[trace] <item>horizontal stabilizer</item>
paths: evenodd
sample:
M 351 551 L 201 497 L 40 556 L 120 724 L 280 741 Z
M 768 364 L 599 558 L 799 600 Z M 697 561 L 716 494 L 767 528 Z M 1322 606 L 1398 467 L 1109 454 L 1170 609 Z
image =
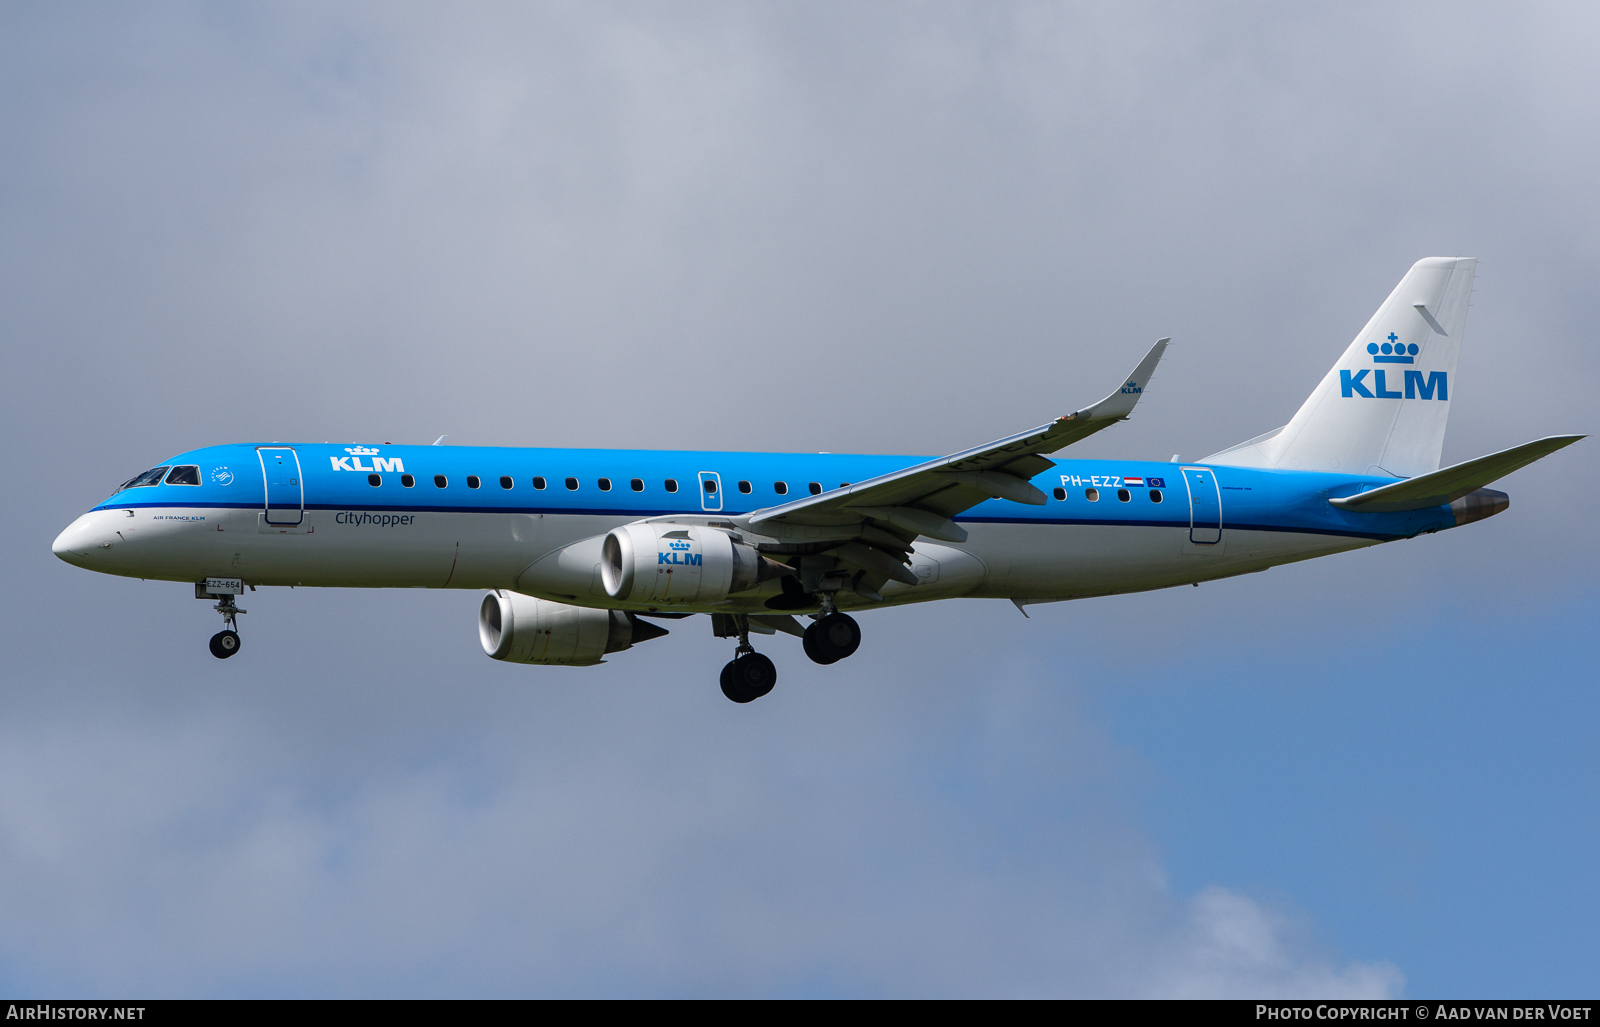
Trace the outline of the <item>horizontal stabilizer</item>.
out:
M 1580 434 L 1549 437 L 1503 451 L 1354 495 L 1328 500 L 1335 507 L 1356 512 L 1394 512 L 1422 509 L 1447 504 L 1467 495 L 1504 476 L 1585 437 Z

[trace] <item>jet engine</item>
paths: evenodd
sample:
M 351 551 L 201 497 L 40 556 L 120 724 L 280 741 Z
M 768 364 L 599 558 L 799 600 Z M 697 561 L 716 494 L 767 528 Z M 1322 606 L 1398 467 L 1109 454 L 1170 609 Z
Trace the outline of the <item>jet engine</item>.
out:
M 587 666 L 602 662 L 601 656 L 630 648 L 633 644 L 668 634 L 667 630 L 627 612 L 577 607 L 498 589 L 485 597 L 478 616 L 481 645 L 488 656 L 501 661 L 550 665 Z
M 788 566 L 763 556 L 753 547 L 737 541 L 727 532 L 702 526 L 644 522 L 625 525 L 610 532 L 602 541 L 601 580 L 610 597 L 631 602 L 658 604 L 713 602 L 754 588 L 762 582 L 795 572 Z

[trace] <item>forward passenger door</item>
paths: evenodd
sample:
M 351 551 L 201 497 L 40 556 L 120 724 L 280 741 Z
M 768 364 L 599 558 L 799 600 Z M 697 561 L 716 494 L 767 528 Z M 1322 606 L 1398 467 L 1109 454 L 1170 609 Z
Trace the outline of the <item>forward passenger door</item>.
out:
M 265 520 L 268 525 L 287 526 L 299 525 L 303 521 L 304 501 L 303 479 L 296 451 L 290 447 L 258 447 L 258 456 L 262 466 L 265 489 Z

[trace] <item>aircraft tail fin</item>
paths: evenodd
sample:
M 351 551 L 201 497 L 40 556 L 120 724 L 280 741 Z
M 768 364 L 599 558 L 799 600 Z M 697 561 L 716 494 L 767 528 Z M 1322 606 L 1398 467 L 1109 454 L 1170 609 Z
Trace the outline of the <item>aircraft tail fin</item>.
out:
M 1208 457 L 1202 463 L 1286 469 L 1333 470 L 1407 478 L 1438 470 L 1451 394 L 1477 259 L 1433 257 L 1415 263 L 1288 424 L 1279 429 Z

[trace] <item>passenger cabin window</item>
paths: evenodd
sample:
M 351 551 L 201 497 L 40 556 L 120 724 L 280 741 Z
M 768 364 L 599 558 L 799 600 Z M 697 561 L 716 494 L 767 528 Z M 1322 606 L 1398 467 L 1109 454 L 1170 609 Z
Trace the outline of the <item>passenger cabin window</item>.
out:
M 598 479 L 597 484 L 601 491 L 610 491 L 612 486 L 611 478 L 602 477 Z
M 499 480 L 502 489 L 507 490 L 511 490 L 514 484 L 513 479 L 509 476 L 501 476 Z
M 532 480 L 533 487 L 537 490 L 544 490 L 546 487 L 546 479 L 541 476 L 535 476 Z
M 570 491 L 576 491 L 578 488 L 578 480 L 574 477 L 569 477 L 565 479 L 565 487 Z
M 750 482 L 746 480 L 740 480 L 738 483 L 738 489 L 741 494 L 750 494 L 752 490 L 752 487 Z
M 470 489 L 476 489 L 480 487 L 481 481 L 479 477 L 475 475 L 470 475 L 466 478 L 467 484 Z
M 159 484 L 166 473 L 169 469 L 169 465 L 164 465 L 147 471 L 124 483 L 117 491 L 119 492 L 126 489 L 152 486 Z
M 1118 489 L 1117 496 L 1118 500 L 1125 503 L 1130 501 L 1131 497 L 1130 491 L 1126 489 Z
M 819 482 L 811 482 L 809 485 L 810 494 L 814 495 L 818 495 L 822 493 L 822 488 Z
M 200 484 L 198 465 L 180 465 L 174 466 L 165 479 L 167 484 L 196 486 Z
M 1085 498 L 1091 502 L 1097 502 L 1099 498 L 1099 493 L 1097 489 L 1093 488 L 1089 488 L 1085 490 Z
M 715 494 L 717 491 L 717 482 L 713 479 L 703 479 L 702 483 L 705 492 L 708 494 Z
M 373 474 L 369 474 L 368 479 L 369 485 L 375 487 L 381 486 L 381 476 L 375 473 Z
M 1160 490 L 1150 490 L 1150 498 L 1153 503 L 1161 503 L 1163 500 L 1163 496 Z
M 445 475 L 435 475 L 433 480 L 436 487 L 442 489 L 446 487 L 448 483 Z
M 1063 501 L 1067 498 L 1066 489 L 1058 487 L 1053 490 L 1054 498 L 1059 501 Z
M 409 473 L 401 475 L 401 485 L 406 488 L 412 488 L 415 484 L 415 477 Z
M 643 480 L 638 478 L 634 478 L 630 480 L 630 487 L 633 492 L 642 492 L 644 488 Z
M 670 478 L 665 480 L 664 484 L 665 490 L 669 493 L 676 493 L 678 490 L 678 484 L 676 480 Z
M 788 491 L 787 483 L 782 481 L 776 481 L 773 486 L 775 493 L 779 495 L 786 495 Z

